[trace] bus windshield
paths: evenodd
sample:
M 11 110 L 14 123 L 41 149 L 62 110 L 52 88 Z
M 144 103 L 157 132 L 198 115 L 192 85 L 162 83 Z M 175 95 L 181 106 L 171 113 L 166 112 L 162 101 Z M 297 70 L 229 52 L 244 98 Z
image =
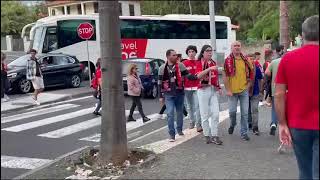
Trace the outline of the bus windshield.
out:
M 42 35 L 44 32 L 44 28 L 41 26 L 40 26 L 36 28 L 35 31 L 33 41 L 33 49 L 39 50 L 41 45 L 40 42 L 41 44 L 41 39 Z

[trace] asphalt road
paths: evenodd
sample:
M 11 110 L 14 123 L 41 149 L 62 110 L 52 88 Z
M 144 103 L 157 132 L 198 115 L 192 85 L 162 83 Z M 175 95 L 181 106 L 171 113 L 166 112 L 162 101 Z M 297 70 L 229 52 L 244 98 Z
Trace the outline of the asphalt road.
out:
M 204 144 L 203 136 L 199 134 L 176 146 L 171 147 L 160 154 L 160 161 L 153 167 L 143 172 L 132 172 L 124 177 L 143 179 L 148 178 L 249 178 L 285 178 L 289 179 L 297 177 L 296 163 L 292 153 L 280 155 L 275 152 L 278 145 L 277 137 L 270 137 L 268 133 L 268 127 L 270 116 L 270 108 L 261 107 L 260 122 L 261 136 L 257 137 L 250 134 L 252 138 L 250 142 L 243 142 L 239 136 L 239 129 L 231 136 L 226 133 L 229 123 L 228 119 L 221 121 L 219 128 L 224 145 L 219 147 Z M 89 96 L 63 102 L 41 106 L 16 112 L 1 115 L 1 179 L 10 179 L 53 160 L 62 155 L 87 145 L 99 145 L 100 119 L 91 113 L 96 100 Z M 143 125 L 140 115 L 136 111 L 134 116 L 138 122 L 127 122 L 127 133 L 129 146 L 137 147 L 156 142 L 163 142 L 162 146 L 166 145 L 168 136 L 165 120 L 155 117 L 161 108 L 157 100 L 143 99 L 144 112 L 153 120 Z M 225 98 L 220 98 L 220 108 L 221 112 L 227 109 Z M 131 101 L 128 97 L 125 97 L 125 109 L 129 110 Z M 184 128 L 188 128 L 188 123 L 186 119 Z

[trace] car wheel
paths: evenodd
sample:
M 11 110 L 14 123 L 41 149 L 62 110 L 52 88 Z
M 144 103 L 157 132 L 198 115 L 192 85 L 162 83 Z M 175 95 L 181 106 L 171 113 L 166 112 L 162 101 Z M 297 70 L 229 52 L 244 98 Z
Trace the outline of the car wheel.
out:
M 81 79 L 79 75 L 77 73 L 75 76 L 74 74 L 71 78 L 71 79 L 70 83 L 71 87 L 76 88 L 80 86 L 81 84 Z
M 22 93 L 27 93 L 31 91 L 33 87 L 32 88 L 32 84 L 31 81 L 24 78 L 22 78 L 18 83 L 18 90 Z
M 150 94 L 152 95 L 150 97 L 154 99 L 157 98 L 158 94 L 158 89 L 156 85 L 154 85 L 152 89 Z

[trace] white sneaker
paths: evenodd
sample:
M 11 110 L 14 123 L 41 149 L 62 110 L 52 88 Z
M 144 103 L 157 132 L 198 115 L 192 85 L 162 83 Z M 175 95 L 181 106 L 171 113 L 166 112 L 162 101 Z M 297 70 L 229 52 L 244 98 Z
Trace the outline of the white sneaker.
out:
M 167 114 L 162 114 L 162 119 L 166 119 L 167 118 Z
M 40 104 L 40 102 L 36 100 L 34 100 L 35 104 L 39 106 Z
M 10 100 L 9 96 L 5 94 L 4 95 L 5 102 Z

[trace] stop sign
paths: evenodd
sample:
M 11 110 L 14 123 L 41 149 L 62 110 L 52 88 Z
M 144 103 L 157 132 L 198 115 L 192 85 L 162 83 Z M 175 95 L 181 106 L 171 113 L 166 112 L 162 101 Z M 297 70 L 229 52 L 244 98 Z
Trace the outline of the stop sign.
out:
M 93 36 L 94 32 L 94 28 L 91 24 L 86 22 L 87 23 L 82 23 L 78 26 L 77 30 L 78 36 L 82 39 L 88 40 L 89 39 Z

